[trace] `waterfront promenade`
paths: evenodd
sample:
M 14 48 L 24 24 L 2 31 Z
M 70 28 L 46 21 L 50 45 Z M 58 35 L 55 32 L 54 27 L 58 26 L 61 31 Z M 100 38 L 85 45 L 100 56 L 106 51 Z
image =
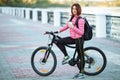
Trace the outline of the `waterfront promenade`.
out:
M 42 34 L 46 31 L 55 31 L 59 29 L 61 27 L 55 27 L 51 25 L 47 24 L 43 24 L 40 22 L 23 19 L 16 17 L 11 16 L 4 14 L 0 14 L 0 80 L 73 80 L 72 78 L 78 71 L 79 70 L 75 67 L 72 67 L 68 65 L 61 65 L 61 60 L 62 62 L 63 55 L 58 48 L 54 45 L 53 51 L 54 50 L 57 56 L 58 60 L 58 64 L 56 69 L 54 73 L 49 76 L 43 77 L 36 74 L 32 69 L 31 65 L 30 60 L 32 53 L 34 50 L 36 48 L 43 45 L 46 45 L 49 37 Z M 96 76 L 86 76 L 86 78 L 82 80 L 120 80 L 119 76 L 120 72 L 120 42 L 117 41 L 104 38 L 95 38 L 95 36 L 92 40 L 85 43 L 85 46 L 95 46 L 103 50 L 106 55 L 107 59 L 107 65 L 104 71 L 100 74 Z M 69 34 L 64 32 L 59 34 L 61 36 L 66 36 Z M 72 50 L 68 48 L 67 49 L 69 54 L 72 54 Z M 79 79 L 73 79 L 76 80 L 81 80 Z

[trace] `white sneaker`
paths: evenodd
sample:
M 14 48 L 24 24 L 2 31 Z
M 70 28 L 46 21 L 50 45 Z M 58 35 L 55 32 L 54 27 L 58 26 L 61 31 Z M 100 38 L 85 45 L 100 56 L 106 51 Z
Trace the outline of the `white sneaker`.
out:
M 85 77 L 86 76 L 82 73 L 79 73 L 72 78 L 74 79 L 75 78 L 84 79 Z
M 69 56 L 65 56 L 63 59 L 62 64 L 63 65 L 67 63 L 68 63 L 70 57 Z

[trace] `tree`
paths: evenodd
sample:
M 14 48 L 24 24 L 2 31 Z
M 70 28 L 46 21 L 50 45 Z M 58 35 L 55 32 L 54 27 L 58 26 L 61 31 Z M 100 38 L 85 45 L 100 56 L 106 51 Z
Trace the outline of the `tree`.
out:
M 115 3 L 116 1 L 115 6 L 119 6 L 120 8 L 120 0 L 116 0 Z
M 111 1 L 105 0 L 101 2 L 98 2 L 86 0 L 68 0 L 70 1 L 66 0 L 62 1 L 65 3 L 61 4 L 60 5 L 60 1 L 58 0 L 59 1 L 55 0 L 56 1 L 54 4 L 54 0 L 0 0 L 0 6 L 5 6 L 20 7 L 67 7 L 74 3 L 74 2 L 78 2 L 79 3 L 83 6 L 108 6 L 106 7 L 111 6 L 116 6 L 120 7 L 120 0 L 109 0 Z

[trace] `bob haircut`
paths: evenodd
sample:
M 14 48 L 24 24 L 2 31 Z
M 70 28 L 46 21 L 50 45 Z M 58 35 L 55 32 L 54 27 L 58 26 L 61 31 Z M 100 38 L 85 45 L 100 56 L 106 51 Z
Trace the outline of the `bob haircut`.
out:
M 72 11 L 73 10 L 73 6 L 76 6 L 77 14 L 77 16 L 81 15 L 81 11 L 82 11 L 81 7 L 78 3 L 74 3 L 71 7 L 71 12 L 73 17 L 74 15 Z

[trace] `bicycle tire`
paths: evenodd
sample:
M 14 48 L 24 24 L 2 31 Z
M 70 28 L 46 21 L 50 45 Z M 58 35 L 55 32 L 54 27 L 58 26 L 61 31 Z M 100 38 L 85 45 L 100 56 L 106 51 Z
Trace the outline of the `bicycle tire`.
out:
M 91 76 L 94 76 L 99 74 L 105 69 L 107 62 L 106 56 L 105 55 L 103 51 L 96 47 L 86 47 L 85 49 L 84 47 L 84 52 L 87 51 L 93 50 L 98 52 L 99 54 L 99 56 L 100 54 L 103 59 L 103 64 L 100 69 L 101 70 L 99 70 L 95 72 L 89 72 L 84 69 L 84 74 Z M 77 66 L 80 70 L 80 63 L 77 63 Z M 86 61 L 85 64 L 86 66 Z M 78 57 L 77 56 L 77 58 L 78 58 Z
M 47 76 L 51 74 L 55 71 L 57 63 L 57 61 L 56 56 L 52 50 L 48 50 L 50 51 L 51 58 L 52 56 L 54 63 L 53 61 L 53 66 L 51 68 L 48 72 L 46 70 L 46 73 L 44 69 L 44 72 L 41 71 L 36 68 L 35 64 L 36 64 L 34 60 L 35 57 L 38 52 L 39 51 L 43 50 L 47 50 L 49 48 L 47 47 L 43 47 L 45 46 L 41 47 L 40 47 L 34 50 L 33 54 L 32 52 L 31 61 L 31 65 L 33 69 L 38 75 L 43 76 Z M 49 67 L 51 65 L 50 63 Z M 48 61 L 47 60 L 47 62 L 48 62 Z

